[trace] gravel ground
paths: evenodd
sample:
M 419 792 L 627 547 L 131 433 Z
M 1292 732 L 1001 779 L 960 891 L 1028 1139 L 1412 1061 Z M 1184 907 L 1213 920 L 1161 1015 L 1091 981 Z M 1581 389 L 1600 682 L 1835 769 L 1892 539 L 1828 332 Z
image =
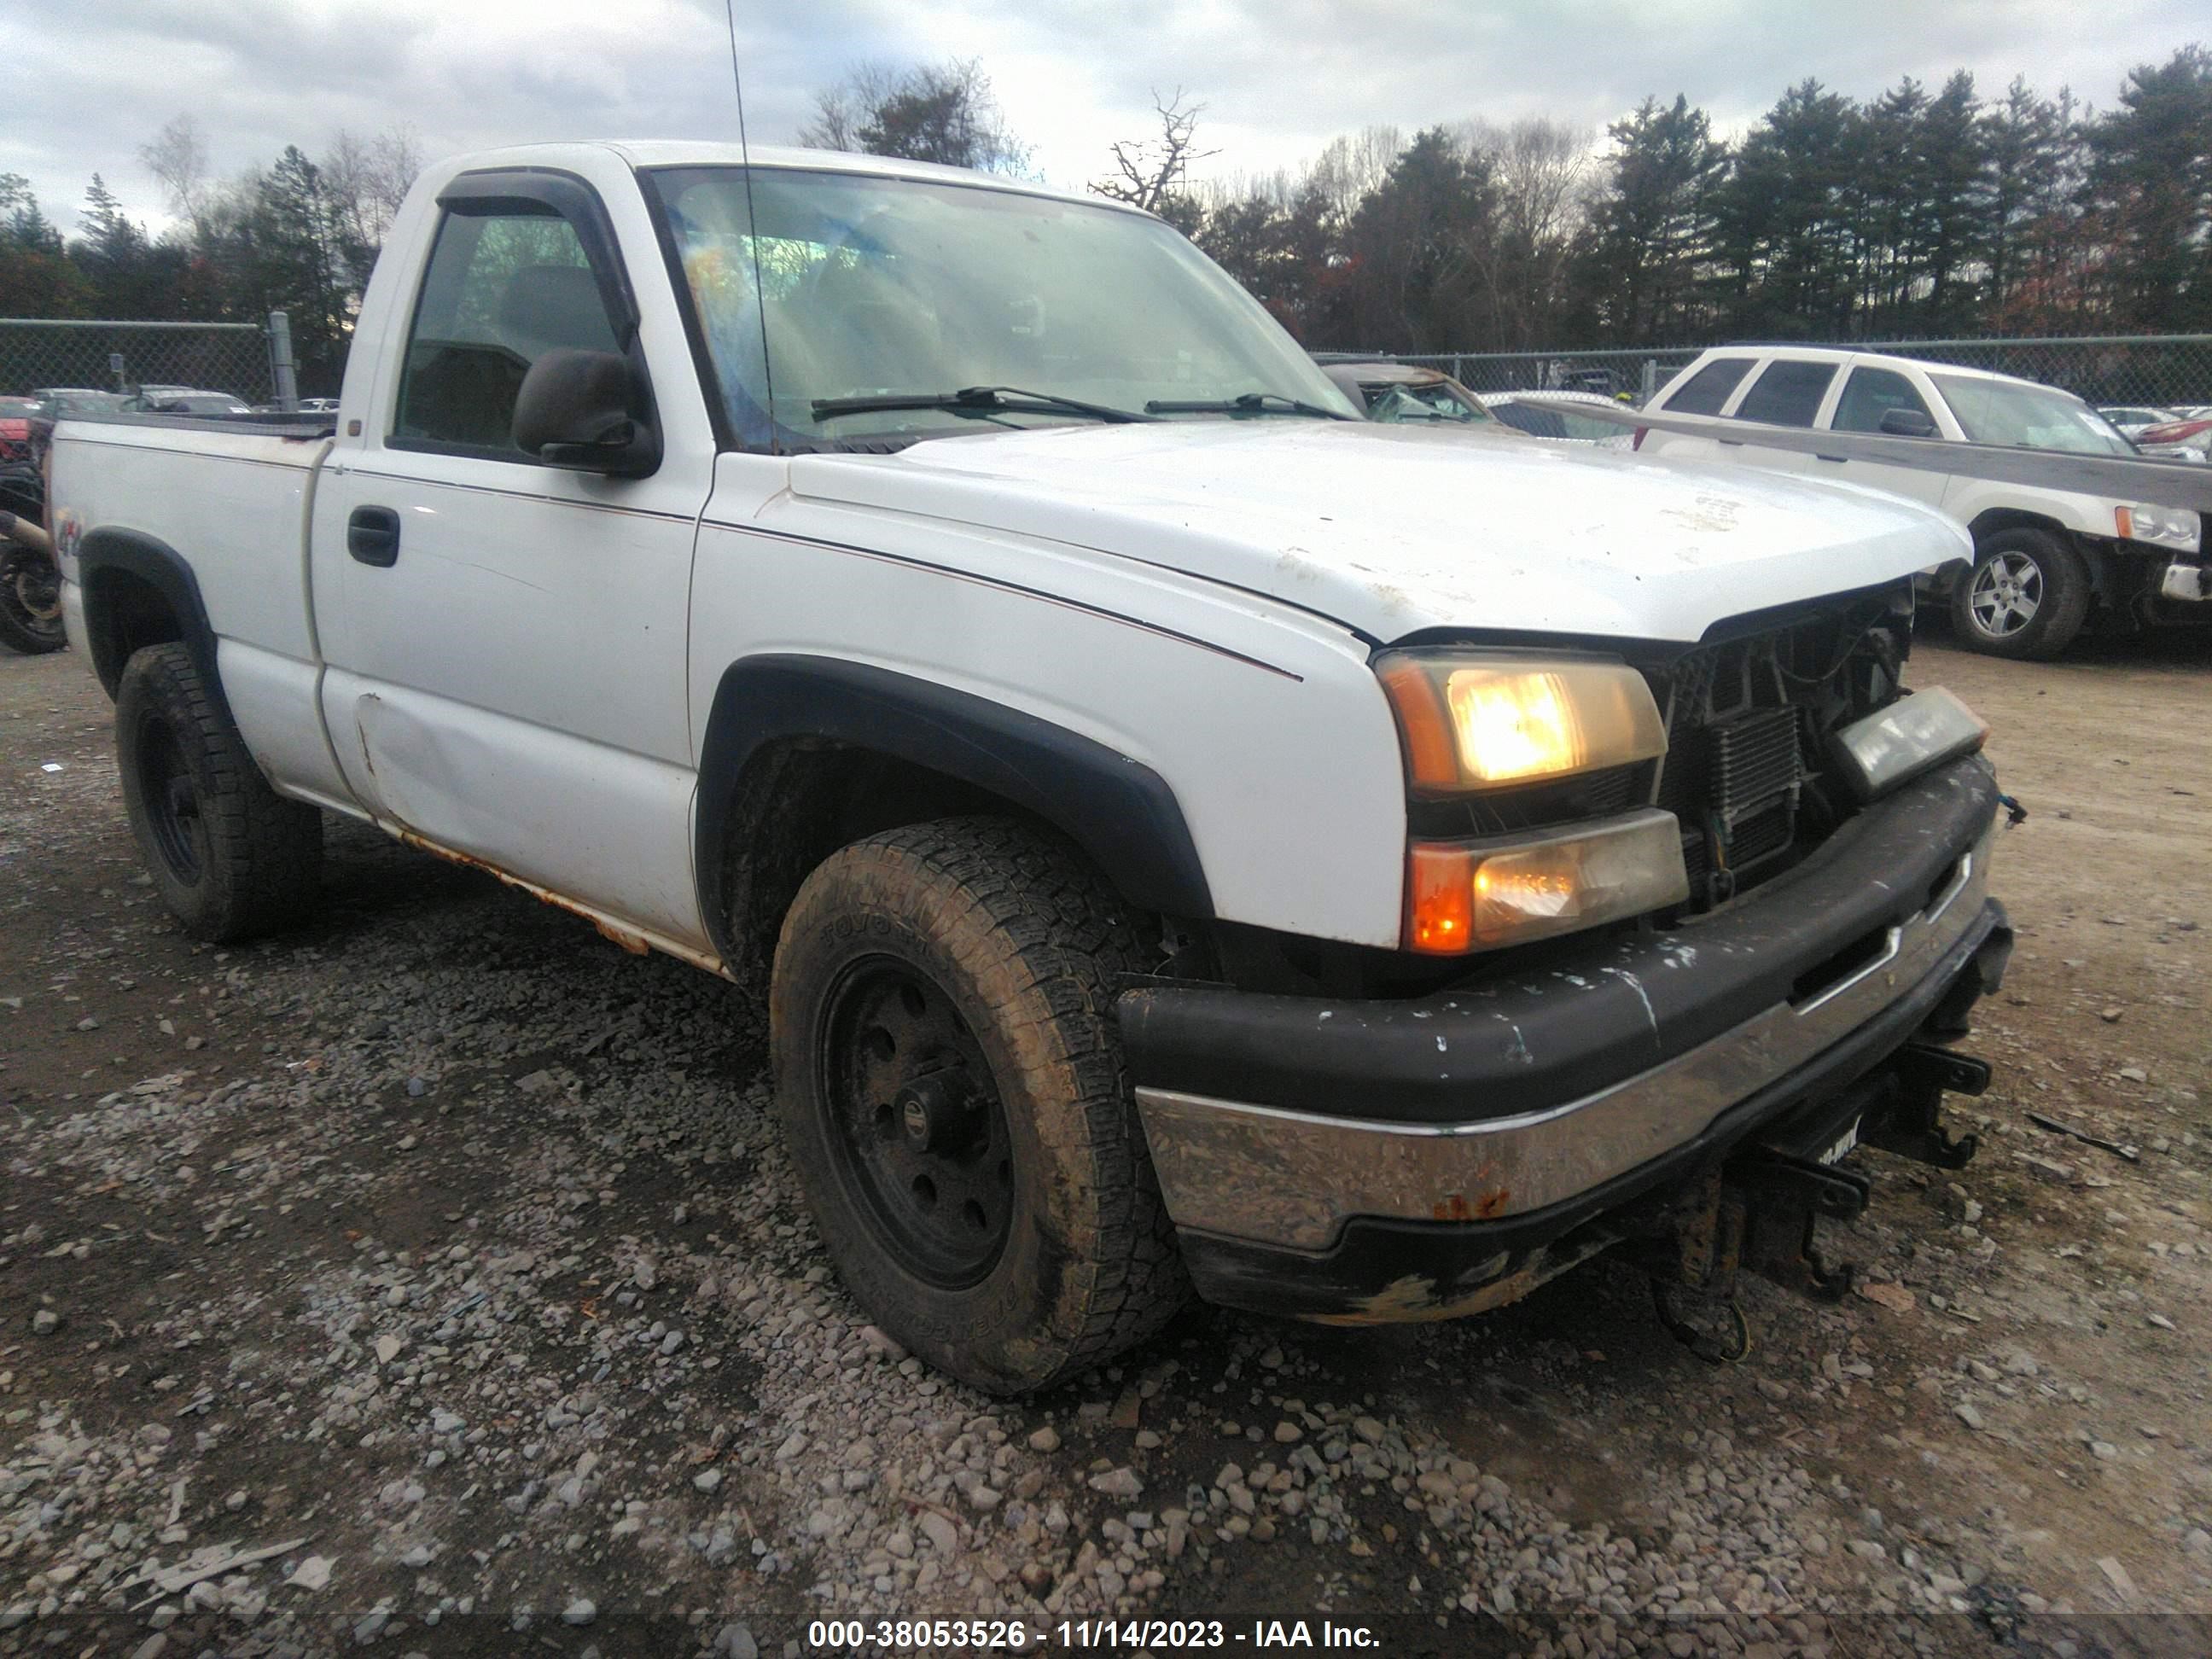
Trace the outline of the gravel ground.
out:
M 2040 666 L 1996 664 L 1923 642 L 1916 679 L 1951 684 L 1993 721 L 2004 778 L 2035 815 L 2002 847 L 1996 882 L 2022 933 L 2013 977 L 1971 1045 L 1998 1065 L 1996 1086 L 1960 1117 L 1984 1137 L 1981 1158 L 1954 1175 L 1860 1153 L 1879 1182 L 1869 1215 L 1826 1237 L 1869 1281 L 1845 1307 L 1820 1310 L 1757 1283 L 1743 1297 L 1758 1345 L 1744 1364 L 1708 1368 L 1663 1334 L 1638 1276 L 1601 1259 L 1498 1315 L 1453 1325 L 1337 1333 L 1196 1310 L 1123 1365 L 1034 1401 L 997 1402 L 932 1375 L 863 1320 L 825 1267 L 768 1115 L 757 1012 L 732 989 L 676 963 L 625 956 L 582 922 L 350 825 L 333 830 L 326 912 L 307 932 L 225 951 L 176 934 L 141 876 L 118 798 L 105 699 L 73 658 L 0 659 L 0 1650 L 154 1655 L 480 1651 L 801 1653 L 817 1618 L 1016 1617 L 1062 1650 L 1060 1620 L 1114 1615 L 1228 1620 L 1228 1646 L 1263 1646 L 1267 1619 L 1370 1626 L 1389 1653 L 2203 1652 L 2212 1650 L 2212 1321 L 2204 794 L 2212 789 L 2212 681 L 2203 639 L 2169 635 Z M 2036 1127 L 2029 1109 L 2136 1150 L 2133 1159 Z

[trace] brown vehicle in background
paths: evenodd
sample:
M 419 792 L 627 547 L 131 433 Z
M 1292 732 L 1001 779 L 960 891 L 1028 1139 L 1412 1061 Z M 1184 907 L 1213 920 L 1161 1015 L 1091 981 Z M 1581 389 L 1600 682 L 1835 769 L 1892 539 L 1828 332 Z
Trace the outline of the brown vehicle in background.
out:
M 1469 390 L 1451 377 L 1436 369 L 1386 361 L 1336 361 L 1320 362 L 1324 374 L 1358 402 L 1370 421 L 1383 422 L 1449 422 L 1505 429 Z

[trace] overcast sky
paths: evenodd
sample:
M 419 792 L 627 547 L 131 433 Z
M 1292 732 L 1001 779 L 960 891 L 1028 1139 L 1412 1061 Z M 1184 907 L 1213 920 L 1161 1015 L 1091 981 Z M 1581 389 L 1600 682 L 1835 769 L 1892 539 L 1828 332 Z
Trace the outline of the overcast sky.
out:
M 1223 152 L 1206 170 L 1246 173 L 1304 161 L 1334 134 L 1385 121 L 1410 132 L 1431 123 L 1544 113 L 1598 128 L 1650 94 L 1686 94 L 1730 131 L 1749 125 L 1790 84 L 1809 75 L 1855 96 L 1869 96 L 1910 74 L 1932 84 L 1962 65 L 1992 94 L 2014 76 L 2108 105 L 2129 68 L 2212 34 L 2202 4 L 2164 0 L 735 0 L 751 139 L 787 143 L 814 94 L 858 62 L 980 58 L 1037 169 L 1053 183 L 1078 186 L 1102 173 L 1109 142 L 1147 130 L 1152 88 L 1204 101 L 1200 142 Z M 404 123 L 430 154 L 548 137 L 737 136 L 722 0 L 9 0 L 0 9 L 0 61 L 9 65 L 0 170 L 27 174 L 50 215 L 74 231 L 86 181 L 97 170 L 135 215 L 161 224 L 160 194 L 137 158 L 137 147 L 179 111 L 198 117 L 222 173 L 269 161 L 287 142 L 319 155 L 340 127 L 367 135 Z

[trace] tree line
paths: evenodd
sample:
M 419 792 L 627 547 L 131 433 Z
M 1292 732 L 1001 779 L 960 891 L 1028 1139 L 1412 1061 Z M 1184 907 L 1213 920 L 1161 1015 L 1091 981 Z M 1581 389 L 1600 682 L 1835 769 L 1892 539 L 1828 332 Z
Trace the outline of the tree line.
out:
M 1335 138 L 1305 167 L 1194 182 L 1203 104 L 1161 97 L 1152 133 L 1115 143 L 1095 190 L 1167 216 L 1262 300 L 1304 343 L 1401 352 L 1703 343 L 1723 338 L 1839 340 L 1993 333 L 2168 332 L 2212 330 L 2212 54 L 2193 45 L 2127 74 L 2113 106 L 2100 111 L 2015 79 L 2000 98 L 1984 98 L 1964 70 L 1932 91 L 1914 78 L 1861 102 L 1808 80 L 1792 87 L 1738 140 L 1718 137 L 1703 108 L 1650 98 L 1599 135 L 1542 118 L 1500 125 L 1476 119 L 1407 133 L 1384 125 Z M 1027 162 L 975 64 L 864 71 L 823 94 L 800 142 L 1019 173 Z
M 215 174 L 204 135 L 191 116 L 179 116 L 140 149 L 139 159 L 160 185 L 175 223 L 157 239 L 129 216 L 101 176 L 93 175 L 73 235 L 48 218 L 21 175 L 0 173 L 0 317 L 261 322 L 272 309 L 288 313 L 302 394 L 331 395 L 337 392 L 353 318 L 385 234 L 422 164 L 420 143 L 404 128 L 363 138 L 341 131 L 317 159 L 290 145 L 271 163 L 224 178 Z
M 1158 213 L 1190 235 L 1307 344 L 1406 353 L 1702 343 L 1728 338 L 1837 340 L 1960 335 L 2212 331 L 2212 52 L 2194 45 L 2130 71 L 2104 110 L 2015 81 L 1988 99 L 1962 70 L 1933 92 L 1911 77 L 1863 102 L 1806 81 L 1789 88 L 1749 131 L 1730 141 L 1686 97 L 1647 100 L 1600 135 L 1541 117 L 1500 125 L 1477 119 L 1405 132 L 1384 125 L 1334 138 L 1304 167 L 1196 179 L 1203 102 L 1159 95 L 1150 130 L 1113 144 L 1093 190 Z M 316 158 L 291 145 L 270 166 L 218 178 L 197 124 L 180 115 L 140 149 L 175 222 L 152 238 L 95 174 L 72 235 L 48 219 L 20 175 L 0 173 L 0 316 L 227 321 L 289 312 L 304 393 L 335 392 L 355 312 L 385 233 L 422 162 L 419 143 L 403 129 L 364 138 L 340 132 Z M 974 59 L 863 68 L 818 94 L 799 142 L 1025 175 L 1031 159 Z

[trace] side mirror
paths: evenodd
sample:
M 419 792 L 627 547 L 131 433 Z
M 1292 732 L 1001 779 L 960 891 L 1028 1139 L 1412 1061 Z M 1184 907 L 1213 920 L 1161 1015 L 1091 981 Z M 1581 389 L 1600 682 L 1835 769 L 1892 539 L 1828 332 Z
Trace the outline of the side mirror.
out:
M 627 358 L 618 353 L 557 347 L 541 355 L 527 372 L 517 398 L 510 434 L 515 446 L 550 466 L 621 477 L 643 477 L 656 470 L 661 458 L 660 441 L 652 422 L 631 411 L 647 403 Z
M 1938 435 L 1936 426 L 1930 417 L 1922 411 L 1902 408 L 1892 408 L 1883 412 L 1879 420 L 1879 429 L 1882 434 L 1916 438 L 1931 438 Z

